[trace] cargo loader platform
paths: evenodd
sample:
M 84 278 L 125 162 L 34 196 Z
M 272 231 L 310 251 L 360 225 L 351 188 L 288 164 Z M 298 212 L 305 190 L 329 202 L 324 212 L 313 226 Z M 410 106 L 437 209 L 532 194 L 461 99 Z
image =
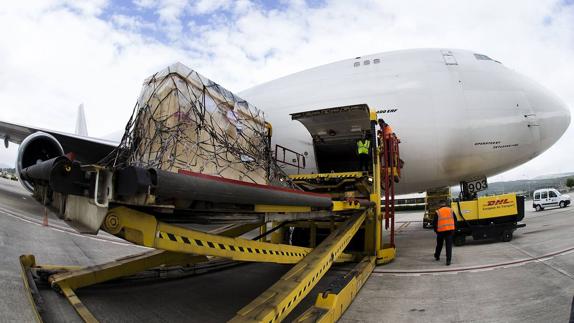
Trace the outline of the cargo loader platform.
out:
M 49 186 L 52 191 L 67 198 L 62 217 L 84 233 L 97 233 L 100 229 L 137 245 L 155 249 L 147 253 L 94 266 L 82 268 L 37 264 L 34 255 L 20 257 L 23 278 L 38 317 L 42 319 L 41 303 L 35 286 L 37 281 L 45 283 L 66 297 L 81 318 L 88 323 L 99 320 L 86 307 L 76 293 L 79 289 L 160 268 L 189 268 L 221 261 L 289 264 L 294 265 L 280 280 L 236 313 L 233 322 L 278 322 L 284 320 L 318 283 L 333 264 L 342 262 L 355 263 L 354 267 L 317 298 L 316 303 L 295 320 L 299 322 L 321 321 L 328 322 L 336 321 L 350 304 L 375 266 L 393 261 L 395 255 L 394 234 L 394 185 L 400 173 L 394 162 L 398 161 L 398 140 L 394 137 L 387 140 L 379 148 L 375 131 L 376 113 L 363 104 L 348 109 L 332 108 L 326 114 L 351 111 L 355 117 L 360 116 L 363 128 L 371 134 L 373 145 L 371 172 L 338 172 L 291 175 L 292 187 L 281 187 L 245 182 L 181 170 L 177 173 L 156 169 L 147 169 L 133 166 L 113 168 L 82 164 L 58 157 L 29 167 L 27 180 Z M 233 224 L 216 232 L 199 231 L 188 225 L 195 223 L 226 223 Z M 242 235 L 259 228 L 259 235 L 249 239 Z M 390 230 L 390 237 L 383 237 L 383 221 Z M 384 187 L 385 205 L 381 206 Z

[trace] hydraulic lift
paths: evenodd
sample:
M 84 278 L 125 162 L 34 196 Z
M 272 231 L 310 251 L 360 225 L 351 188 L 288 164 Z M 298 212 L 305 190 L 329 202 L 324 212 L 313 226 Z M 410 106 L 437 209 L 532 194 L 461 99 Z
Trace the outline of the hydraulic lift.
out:
M 281 322 L 304 299 L 335 262 L 358 262 L 354 268 L 317 297 L 316 303 L 298 318 L 297 322 L 333 322 L 339 319 L 351 303 L 375 266 L 391 262 L 395 256 L 394 229 L 394 186 L 400 177 L 398 141 L 396 137 L 376 138 L 377 115 L 364 104 L 313 111 L 292 116 L 304 124 L 310 118 L 341 118 L 342 112 L 371 135 L 372 149 L 372 169 L 368 172 L 348 171 L 355 169 L 355 164 L 330 162 L 328 158 L 337 144 L 353 146 L 356 139 L 350 131 L 341 142 L 320 141 L 314 148 L 330 171 L 313 174 L 292 175 L 290 179 L 299 190 L 244 183 L 191 173 L 175 173 L 129 168 L 110 174 L 96 166 L 81 166 L 62 159 L 41 165 L 50 171 L 50 176 L 39 176 L 42 182 L 49 178 L 52 189 L 63 191 L 68 197 L 66 216 L 73 217 L 71 210 L 79 210 L 91 216 L 79 226 L 88 232 L 95 221 L 102 230 L 133 243 L 155 249 L 146 253 L 86 268 L 38 265 L 32 255 L 21 255 L 22 276 L 39 321 L 42 320 L 42 301 L 35 285 L 36 280 L 48 282 L 53 289 L 62 293 L 85 322 L 97 322 L 97 318 L 82 303 L 75 293 L 77 289 L 146 271 L 153 268 L 175 266 L 187 267 L 219 261 L 223 259 L 239 262 L 267 262 L 294 265 L 280 280 L 237 313 L 232 322 Z M 228 199 L 214 211 L 203 208 L 197 212 L 227 214 L 227 218 L 242 214 L 250 220 L 211 232 L 203 232 L 178 223 L 185 214 L 175 216 L 169 205 L 155 205 L 149 208 L 134 205 L 134 201 L 159 201 L 167 195 L 175 205 L 183 198 L 192 190 L 193 198 L 207 201 Z M 92 194 L 90 198 L 72 194 L 87 185 L 83 180 L 91 174 Z M 131 178 L 130 186 L 112 185 L 112 179 Z M 251 240 L 241 236 L 258 228 L 260 234 Z M 384 227 L 390 230 L 388 243 L 383 240 Z M 307 128 L 314 137 L 322 129 Z M 241 201 L 240 206 L 228 207 L 232 201 Z M 156 183 L 170 183 L 162 188 Z M 114 194 L 122 193 L 121 198 L 114 198 Z M 195 190 L 206 187 L 210 190 Z

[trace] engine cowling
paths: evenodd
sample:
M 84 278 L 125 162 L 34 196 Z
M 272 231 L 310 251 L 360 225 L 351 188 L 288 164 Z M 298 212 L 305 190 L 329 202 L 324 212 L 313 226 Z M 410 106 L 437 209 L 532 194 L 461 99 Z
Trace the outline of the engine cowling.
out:
M 34 190 L 34 184 L 22 178 L 21 173 L 24 168 L 34 165 L 40 162 L 48 160 L 52 158 L 64 155 L 64 151 L 58 140 L 50 134 L 42 132 L 36 132 L 25 138 L 21 143 L 19 147 L 16 164 L 16 170 L 21 183 L 28 191 L 33 192 Z

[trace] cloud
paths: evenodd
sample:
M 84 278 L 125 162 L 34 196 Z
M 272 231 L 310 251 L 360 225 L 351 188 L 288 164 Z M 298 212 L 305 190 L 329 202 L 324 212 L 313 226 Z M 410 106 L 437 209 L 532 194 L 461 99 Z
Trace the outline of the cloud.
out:
M 89 14 L 68 7 L 63 3 L 54 3 L 40 9 L 28 8 L 3 8 L 0 12 L 0 29 L 7 31 L 0 34 L 0 84 L 1 120 L 40 126 L 47 128 L 73 132 L 76 108 L 80 103 L 85 102 L 89 130 L 92 135 L 101 136 L 122 128 L 126 122 L 140 89 L 143 79 L 164 66 L 175 61 L 188 61 L 188 55 L 179 49 L 163 45 L 131 30 L 116 26 L 113 22 L 100 20 L 96 14 L 102 10 L 88 9 Z M 4 151 L 0 151 L 2 159 L 13 163 L 13 153 L 6 159 Z
M 490 56 L 545 85 L 574 108 L 574 74 L 574 7 L 570 1 L 551 0 L 479 1 L 472 2 L 451 0 L 439 1 L 342 1 L 226 1 L 139 0 L 118 2 L 96 1 L 52 1 L 19 1 L 0 8 L 0 28 L 5 31 L 0 36 L 0 119 L 64 130 L 73 131 L 76 105 L 84 101 L 90 133 L 101 136 L 123 127 L 130 113 L 144 78 L 163 67 L 176 61 L 181 61 L 230 89 L 236 91 L 311 67 L 365 54 L 409 48 L 442 47 L 471 49 Z M 515 178 L 559 171 L 572 171 L 574 155 L 569 153 L 569 145 L 574 139 L 572 127 L 557 144 L 540 157 L 497 178 Z M 0 162 L 12 162 L 15 152 L 0 150 Z
M 209 14 L 222 9 L 229 8 L 231 4 L 231 0 L 199 0 L 194 4 L 193 8 L 193 12 L 197 14 Z

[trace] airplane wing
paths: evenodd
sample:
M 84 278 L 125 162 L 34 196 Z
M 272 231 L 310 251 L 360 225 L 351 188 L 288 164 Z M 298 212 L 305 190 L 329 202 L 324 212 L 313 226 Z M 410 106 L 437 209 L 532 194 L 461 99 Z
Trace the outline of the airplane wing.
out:
M 99 160 L 111 152 L 118 144 L 118 142 L 102 139 L 77 135 L 63 132 L 27 126 L 0 121 L 0 137 L 4 139 L 4 143 L 7 147 L 8 142 L 19 144 L 28 136 L 36 132 L 43 132 L 51 135 L 59 141 L 65 153 L 71 152 L 75 154 L 77 159 L 89 162 L 94 162 Z

